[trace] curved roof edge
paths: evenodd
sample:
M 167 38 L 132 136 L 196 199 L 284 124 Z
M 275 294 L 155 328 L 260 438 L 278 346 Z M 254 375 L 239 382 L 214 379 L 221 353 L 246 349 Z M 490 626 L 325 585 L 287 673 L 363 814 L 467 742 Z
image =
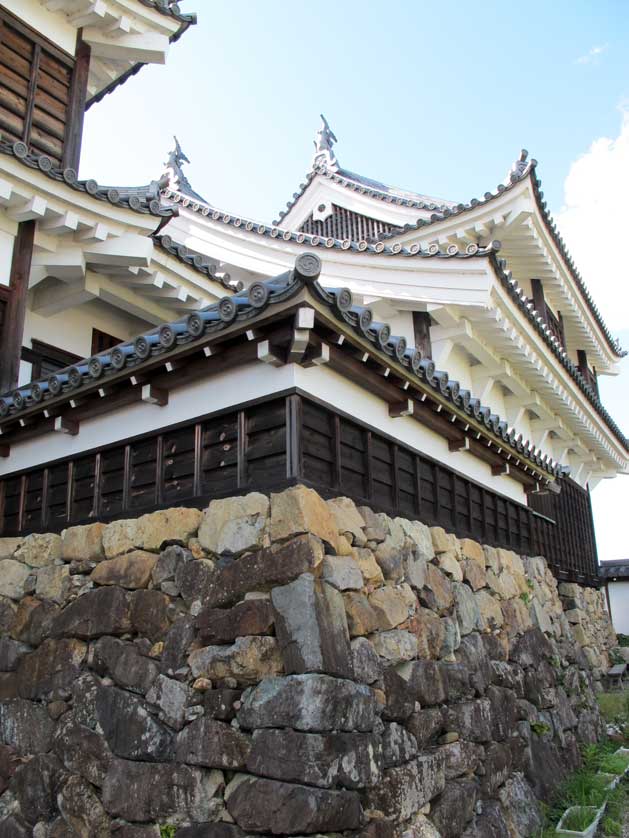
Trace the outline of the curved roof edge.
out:
M 152 234 L 152 241 L 170 255 L 173 256 L 183 263 L 202 274 L 207 278 L 220 284 L 226 289 L 233 292 L 238 292 L 243 290 L 244 286 L 242 282 L 231 282 L 224 277 L 220 277 L 215 274 L 216 265 L 208 261 L 206 256 L 198 252 L 191 250 L 185 245 L 175 242 L 170 235 L 166 234 L 162 235 Z

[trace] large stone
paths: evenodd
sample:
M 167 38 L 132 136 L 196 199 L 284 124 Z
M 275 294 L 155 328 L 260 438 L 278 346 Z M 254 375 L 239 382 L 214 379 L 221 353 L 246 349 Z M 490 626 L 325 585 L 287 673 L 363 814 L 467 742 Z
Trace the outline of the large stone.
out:
M 110 820 L 91 785 L 82 778 L 77 776 L 70 776 L 61 785 L 57 797 L 59 810 L 66 824 L 73 830 L 72 834 L 78 838 L 107 838 L 111 837 Z
M 453 742 L 448 743 L 439 748 L 445 759 L 445 774 L 447 781 L 464 775 L 473 775 L 476 770 L 483 760 L 485 754 L 485 750 L 482 745 L 460 739 Z
M 346 497 L 339 497 L 326 502 L 332 514 L 338 533 L 347 537 L 349 536 L 352 543 L 358 546 L 363 546 L 367 540 L 364 533 L 365 521 L 352 500 Z
M 472 590 L 467 584 L 455 581 L 453 585 L 456 613 L 461 635 L 465 635 L 469 634 L 480 627 L 480 613 L 478 603 Z
M 289 730 L 259 730 L 254 733 L 252 750 L 247 760 L 247 770 L 252 773 L 274 779 L 328 788 L 340 785 L 352 789 L 361 789 L 375 784 L 379 779 L 382 766 L 382 749 L 377 739 L 371 734 L 338 733 L 326 734 L 305 733 Z
M 160 640 L 164 637 L 170 626 L 168 611 L 170 600 L 165 594 L 155 590 L 145 590 L 141 589 L 133 592 L 130 596 L 130 613 L 133 630 L 140 636 L 149 638 L 153 642 Z
M 185 684 L 163 675 L 159 675 L 146 695 L 146 700 L 151 704 L 159 708 L 159 719 L 179 731 L 183 726 L 185 719 L 185 712 L 191 697 L 191 689 Z
M 437 705 L 445 701 L 447 696 L 447 684 L 443 676 L 443 668 L 435 661 L 413 661 L 398 668 L 398 672 L 407 682 L 409 691 L 413 698 L 423 706 Z
M 366 548 L 354 548 L 352 555 L 358 565 L 364 580 L 364 584 L 368 586 L 375 586 L 382 585 L 384 581 L 383 573 L 375 558 L 373 551 Z
M 67 713 L 59 722 L 54 738 L 53 747 L 55 752 L 67 770 L 82 777 L 97 787 L 102 787 L 106 775 L 113 758 L 112 754 L 103 736 L 87 727 L 78 723 L 73 713 Z
M 47 533 L 48 534 L 32 534 L 25 537 L 20 547 L 14 555 L 15 560 L 23 563 L 33 568 L 38 568 L 53 564 L 61 560 L 61 538 L 59 535 Z
M 438 554 L 435 562 L 437 566 L 453 580 L 453 582 L 462 582 L 463 578 L 463 570 L 455 552 L 453 551 Z
M 276 675 L 282 672 L 282 658 L 277 640 L 273 637 L 259 636 L 238 638 L 233 645 L 208 646 L 192 652 L 188 659 L 188 663 L 195 678 L 201 676 L 212 679 L 221 680 L 234 677 L 240 684 L 252 684 L 263 678 Z
M 44 600 L 49 600 L 58 604 L 64 604 L 67 600 L 71 590 L 71 584 L 70 569 L 68 565 L 51 565 L 40 568 L 37 572 L 37 577 L 35 593 L 38 598 Z
M 461 644 L 455 655 L 456 661 L 465 665 L 470 673 L 470 684 L 479 694 L 483 694 L 492 680 L 493 672 L 489 658 L 481 635 L 475 632 L 466 636 L 462 639 Z
M 380 678 L 382 671 L 382 665 L 379 657 L 371 643 L 365 637 L 359 637 L 351 641 L 351 646 L 354 675 L 355 680 L 365 684 L 371 684 Z
M 408 732 L 406 728 L 398 723 L 393 722 L 385 725 L 385 729 L 382 738 L 382 749 L 384 764 L 386 768 L 396 767 L 406 763 L 418 755 L 418 744 L 414 736 Z
M 418 648 L 418 642 L 415 635 L 405 630 L 392 630 L 379 632 L 369 637 L 372 645 L 377 654 L 389 664 L 396 664 L 411 660 L 417 656 Z
M 477 542 L 468 538 L 464 538 L 459 541 L 459 549 L 462 556 L 465 560 L 471 560 L 484 569 L 485 566 L 485 557 L 483 547 Z
M 3 538 L 0 538 L 0 561 L 5 559 L 12 558 L 20 547 L 24 539 L 20 537 L 7 537 Z
M 171 595 L 181 595 L 186 604 L 190 607 L 194 604 L 198 609 L 208 601 L 215 577 L 215 563 L 208 559 L 201 558 L 196 560 L 179 562 L 176 570 L 174 583 L 162 583 L 162 588 L 168 590 Z
M 517 699 L 515 694 L 512 690 L 502 687 L 491 685 L 487 690 L 487 697 L 491 704 L 491 711 L 493 727 L 493 737 L 495 740 L 502 741 L 508 738 L 516 727 L 518 719 Z
M 162 670 L 167 674 L 174 674 L 186 665 L 187 657 L 189 648 L 195 637 L 195 631 L 193 621 L 189 616 L 185 615 L 175 620 L 165 638 L 161 658 Z
M 553 655 L 553 650 L 551 644 L 539 627 L 528 631 L 515 643 L 511 651 L 510 659 L 524 668 L 529 667 L 537 667 L 542 660 L 549 660 Z
M 94 569 L 91 574 L 92 581 L 100 585 L 114 585 L 129 589 L 146 588 L 150 582 L 153 569 L 157 561 L 157 556 L 146 551 L 136 550 L 121 556 L 100 562 Z
M 478 628 L 482 631 L 490 631 L 499 628 L 503 625 L 503 612 L 499 601 L 486 590 L 477 590 L 475 596 L 479 614 Z
M 5 559 L 0 562 L 0 596 L 6 597 L 12 600 L 19 601 L 24 595 L 25 591 L 24 587 L 27 579 L 31 573 L 31 568 L 27 565 L 17 560 L 11 559 Z
M 175 582 L 175 580 L 179 566 L 187 562 L 194 562 L 195 560 L 190 550 L 179 545 L 170 545 L 161 552 L 152 572 L 152 581 L 155 586 L 159 586 L 165 583 L 169 583 L 170 588 L 169 592 L 173 595 L 179 595 L 179 589 Z
M 148 514 L 136 519 L 116 521 L 106 526 L 102 537 L 103 547 L 107 558 L 112 558 L 135 549 L 142 549 L 152 551 L 159 551 L 164 543 L 173 542 L 187 543 L 190 538 L 196 535 L 202 516 L 200 510 L 178 507 Z
M 284 678 L 267 678 L 244 694 L 241 708 L 238 713 L 238 721 L 244 728 L 288 727 L 308 732 L 322 732 L 335 730 L 354 732 L 367 732 L 372 730 L 376 717 L 377 706 L 373 691 L 367 687 L 350 681 L 317 674 L 290 675 Z
M 423 708 L 412 713 L 406 723 L 406 727 L 417 743 L 419 748 L 423 749 L 430 745 L 435 744 L 443 729 L 443 714 L 441 708 L 435 707 L 430 708 Z
M 226 606 L 237 601 L 250 591 L 270 591 L 273 587 L 291 582 L 303 573 L 313 571 L 322 562 L 324 554 L 323 547 L 319 540 L 310 534 L 297 536 L 287 543 L 276 544 L 226 563 L 217 568 L 205 593 L 204 605 L 211 607 Z
M 95 523 L 88 525 L 71 527 L 61 532 L 61 556 L 66 561 L 100 561 L 104 556 L 103 541 L 104 523 Z
M 403 556 L 404 579 L 416 590 L 420 590 L 425 586 L 427 561 L 420 548 L 415 546 L 411 549 L 405 550 Z
M 12 639 L 7 636 L 0 636 L 0 672 L 9 672 L 17 670 L 20 659 L 31 651 L 29 646 Z
M 511 773 L 512 767 L 512 754 L 508 744 L 504 743 L 494 742 L 487 747 L 485 756 L 484 765 L 485 773 L 481 780 L 481 789 L 484 796 L 493 796 L 498 788 L 505 783 Z
M 464 739 L 474 742 L 480 743 L 492 741 L 492 727 L 491 704 L 487 698 L 477 700 L 464 702 L 449 706 L 446 712 L 446 725 L 448 730 L 456 732 Z
M 479 838 L 480 835 L 484 838 L 506 838 L 512 835 L 505 819 L 505 814 L 501 805 L 498 801 L 492 800 L 484 801 L 481 814 L 476 816 L 472 822 L 462 835 L 461 838 Z
M 170 760 L 173 754 L 173 734 L 149 713 L 147 705 L 139 698 L 131 694 L 113 687 L 102 687 L 98 692 L 96 699 L 96 707 L 97 719 L 109 747 L 115 755 L 128 759 L 155 762 Z
M 86 593 L 66 606 L 53 622 L 51 632 L 53 636 L 77 637 L 83 639 L 90 639 L 104 635 L 120 635 L 130 631 L 131 627 L 128 595 L 121 589 L 114 587 L 107 587 Z
M 431 819 L 443 838 L 458 838 L 474 815 L 478 789 L 476 783 L 471 780 L 453 780 L 448 782 L 444 790 L 438 798 L 431 806 L 430 815 Z
M 281 493 L 271 495 L 271 508 L 270 535 L 273 542 L 284 540 L 292 536 L 303 533 L 310 533 L 318 537 L 324 542 L 328 544 L 338 553 L 339 538 L 336 525 L 336 521 L 329 507 L 314 490 L 299 485 L 288 489 Z
M 431 563 L 429 563 L 426 568 L 425 588 L 419 594 L 420 602 L 429 609 L 440 614 L 446 611 L 452 606 L 454 598 L 452 584 L 444 573 Z
M 15 639 L 33 646 L 38 646 L 46 637 L 50 636 L 53 621 L 60 612 L 59 607 L 51 602 L 42 602 L 30 596 L 21 600 L 15 614 L 11 629 L 11 634 Z
M 498 792 L 498 796 L 503 806 L 507 822 L 513 833 L 524 838 L 533 838 L 539 834 L 543 826 L 544 820 L 540 804 L 529 785 L 521 773 L 515 771 Z
M 485 566 L 474 559 L 469 558 L 463 560 L 461 564 L 464 579 L 475 592 L 485 587 L 487 580 Z
M 271 593 L 271 601 L 274 609 L 276 633 L 282 656 L 285 672 L 290 673 L 321 672 L 342 677 L 353 677 L 353 670 L 349 634 L 342 595 L 337 589 L 325 582 L 316 581 L 311 574 L 302 574 L 297 580 L 284 586 L 274 588 Z
M 356 637 L 370 634 L 379 628 L 377 612 L 372 607 L 366 594 L 358 591 L 348 591 L 343 596 L 349 632 L 351 637 Z
M 421 522 L 408 520 L 403 518 L 396 518 L 395 522 L 402 530 L 406 538 L 410 540 L 417 549 L 418 556 L 425 561 L 429 561 L 435 556 L 430 528 Z
M 11 783 L 11 791 L 15 797 L 24 818 L 32 827 L 38 820 L 48 821 L 55 812 L 56 806 L 55 793 L 62 766 L 56 756 L 49 754 L 37 754 L 17 768 Z
M 131 691 L 144 694 L 149 690 L 159 673 L 159 666 L 152 660 L 140 654 L 139 649 L 133 644 L 108 636 L 99 639 L 94 647 L 94 662 L 100 673 L 110 675 L 119 686 Z
M 8 598 L 4 596 L 0 596 L 0 633 L 4 634 L 10 632 L 13 626 L 16 614 L 17 606 Z
M 216 770 L 206 770 L 173 763 L 151 764 L 117 759 L 110 766 L 103 788 L 103 805 L 110 815 L 121 817 L 130 822 L 166 822 L 176 824 L 194 822 L 206 822 L 216 820 L 222 807 L 222 801 L 216 796 L 224 784 L 223 773 Z
M 40 699 L 58 693 L 68 693 L 79 673 L 87 652 L 87 645 L 79 640 L 71 639 L 48 639 L 36 650 L 21 659 L 18 670 L 18 686 L 21 697 L 29 699 Z
M 446 532 L 442 527 L 431 527 L 430 529 L 434 551 L 436 555 L 449 552 L 455 552 L 458 548 L 458 542 L 455 535 Z
M 420 756 L 405 765 L 385 770 L 382 779 L 375 788 L 370 789 L 368 793 L 369 808 L 382 812 L 385 817 L 399 822 L 407 820 L 433 798 L 442 791 L 445 785 L 444 760 L 439 752 Z
M 251 745 L 249 738 L 224 722 L 206 718 L 199 718 L 190 724 L 178 734 L 176 745 L 176 761 L 183 763 L 232 770 L 245 768 Z
M 443 621 L 432 611 L 428 608 L 420 608 L 417 612 L 409 621 L 409 630 L 416 635 L 418 642 L 418 656 L 422 658 L 439 658 L 446 639 L 446 627 Z M 461 635 L 457 632 L 459 640 Z
M 359 565 L 353 557 L 349 556 L 326 556 L 323 563 L 322 570 L 323 579 L 334 587 L 340 591 L 353 590 L 360 590 L 363 586 L 363 577 Z
M 387 630 L 395 628 L 408 619 L 410 615 L 409 600 L 405 591 L 401 588 L 386 586 L 375 591 L 369 595 L 369 604 L 376 614 L 377 628 L 381 630 Z
M 43 705 L 30 702 L 20 698 L 0 702 L 0 743 L 7 745 L 22 755 L 31 755 L 46 752 L 50 750 L 55 725 Z
M 402 834 L 402 838 L 443 838 L 437 829 L 424 814 L 419 814 L 415 816 L 410 824 Z
M 515 598 L 501 603 L 504 625 L 506 631 L 509 637 L 512 638 L 527 631 L 532 625 L 528 609 L 524 602 L 518 598 Z
M 359 794 L 353 791 L 333 791 L 237 774 L 225 791 L 225 802 L 230 815 L 243 830 L 253 832 L 264 832 L 283 835 L 304 834 L 357 829 L 360 825 L 362 813 Z
M 237 556 L 244 552 L 259 549 L 265 545 L 268 540 L 266 529 L 269 506 L 268 497 L 255 492 L 242 497 L 212 500 L 206 511 L 200 526 L 198 536 L 200 544 L 212 554 Z

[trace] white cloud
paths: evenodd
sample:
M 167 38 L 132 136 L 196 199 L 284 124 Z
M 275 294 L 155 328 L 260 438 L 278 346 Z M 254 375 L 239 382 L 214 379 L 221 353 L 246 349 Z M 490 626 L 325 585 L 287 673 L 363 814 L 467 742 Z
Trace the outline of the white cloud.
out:
M 629 109 L 621 108 L 622 123 L 619 135 L 614 139 L 603 137 L 594 141 L 587 153 L 573 163 L 564 184 L 564 206 L 557 217 L 557 221 L 569 249 L 581 274 L 611 331 L 629 328 L 629 264 L 624 256 L 629 220 Z
M 589 52 L 576 59 L 576 63 L 581 64 L 586 64 L 597 63 L 599 56 L 605 52 L 608 48 L 608 44 L 605 44 L 592 47 Z

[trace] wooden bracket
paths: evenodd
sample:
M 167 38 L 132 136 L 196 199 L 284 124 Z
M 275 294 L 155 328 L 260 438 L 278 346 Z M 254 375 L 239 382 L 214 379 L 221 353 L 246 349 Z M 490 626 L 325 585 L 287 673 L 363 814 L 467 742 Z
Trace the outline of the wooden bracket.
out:
M 298 309 L 295 318 L 295 329 L 310 329 L 314 328 L 315 318 L 315 310 L 309 307 L 302 307 Z
M 284 365 L 284 360 L 279 356 L 277 348 L 272 346 L 269 340 L 264 340 L 257 344 L 257 359 L 273 366 L 279 367 Z
M 260 330 L 251 328 L 253 329 L 247 329 L 246 334 L 247 340 L 250 341 L 259 340 L 263 334 Z
M 509 475 L 511 470 L 509 463 L 505 462 L 498 464 L 491 466 L 491 472 L 493 476 Z
M 448 447 L 450 452 L 456 452 L 470 450 L 470 438 L 467 436 L 463 436 L 457 439 L 450 439 L 448 442 Z
M 145 384 L 149 379 L 147 375 L 139 374 L 131 375 L 129 380 L 132 386 L 137 386 Z
M 295 329 L 292 335 L 288 358 L 288 363 L 300 363 L 303 358 L 309 343 L 310 335 L 310 331 L 307 329 Z
M 414 413 L 414 402 L 411 398 L 407 400 L 389 404 L 389 416 L 392 418 L 397 418 L 407 416 L 412 416 Z
M 53 430 L 57 432 L 63 433 L 68 435 L 75 436 L 79 434 L 80 423 L 77 421 L 61 415 L 54 418 Z
M 164 406 L 168 404 L 169 396 L 168 390 L 161 388 L 159 388 L 149 383 L 142 385 L 142 391 L 141 400 L 146 403 L 160 406 Z
M 0 444 L 0 458 L 8 458 L 10 455 L 10 445 Z
M 317 347 L 315 347 L 311 353 L 307 353 L 306 357 L 302 364 L 303 368 L 308 368 L 327 364 L 330 360 L 330 348 L 328 344 L 322 343 Z

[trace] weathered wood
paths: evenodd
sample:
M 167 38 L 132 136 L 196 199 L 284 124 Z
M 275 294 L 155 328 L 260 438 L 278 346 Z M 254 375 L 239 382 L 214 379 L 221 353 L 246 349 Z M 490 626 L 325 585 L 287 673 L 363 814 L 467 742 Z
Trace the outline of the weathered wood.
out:
M 163 388 L 159 388 L 150 383 L 141 385 L 141 400 L 146 403 L 160 406 L 164 406 L 168 404 L 169 398 L 168 390 Z
M 432 349 L 430 331 L 431 320 L 429 312 L 413 311 L 414 340 L 416 347 L 421 351 L 423 358 L 432 358 Z
M 78 435 L 80 427 L 80 423 L 77 421 L 68 417 L 62 416 L 57 416 L 54 420 L 53 430 L 57 432 L 74 436 Z
M 9 280 L 9 288 L 10 294 L 6 319 L 0 339 L 0 392 L 6 392 L 17 386 L 27 298 L 28 286 L 35 230 L 35 220 L 19 223 L 15 240 Z

